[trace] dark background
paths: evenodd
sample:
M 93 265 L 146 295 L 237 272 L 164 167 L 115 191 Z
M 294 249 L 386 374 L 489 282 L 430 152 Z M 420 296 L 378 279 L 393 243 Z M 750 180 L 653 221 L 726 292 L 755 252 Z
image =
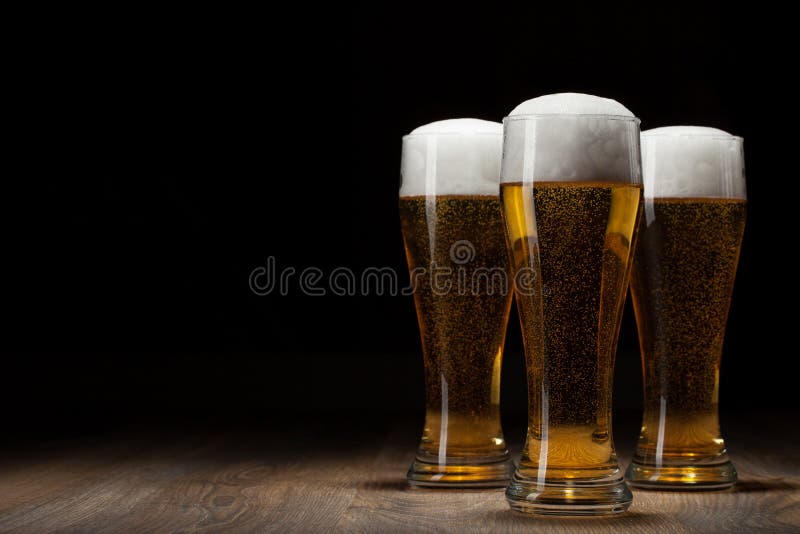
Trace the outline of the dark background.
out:
M 576 91 L 618 99 L 642 119 L 642 129 L 679 124 L 711 125 L 745 137 L 749 217 L 725 347 L 720 404 L 728 411 L 795 407 L 792 334 L 795 269 L 785 254 L 794 248 L 793 113 L 784 113 L 798 90 L 789 75 L 796 61 L 780 12 L 743 11 L 723 2 L 657 9 L 645 6 L 588 7 L 575 4 L 443 5 L 377 5 L 297 8 L 292 12 L 221 12 L 35 13 L 17 20 L 23 35 L 11 50 L 15 96 L 6 103 L 15 116 L 7 149 L 17 168 L 5 175 L 3 257 L 2 401 L 12 435 L 24 436 L 92 431 L 139 421 L 255 420 L 256 424 L 335 416 L 356 426 L 386 417 L 420 417 L 423 404 L 422 361 L 412 297 L 368 296 L 303 296 L 294 282 L 288 295 L 255 296 L 248 288 L 248 274 L 274 255 L 279 268 L 392 267 L 407 277 L 397 212 L 400 137 L 420 124 L 456 116 L 499 120 L 522 100 L 551 92 Z M 622 328 L 615 388 L 615 408 L 635 412 L 642 402 L 635 323 L 628 307 Z M 503 396 L 505 418 L 524 419 L 525 395 L 519 326 L 514 314 L 509 325 Z

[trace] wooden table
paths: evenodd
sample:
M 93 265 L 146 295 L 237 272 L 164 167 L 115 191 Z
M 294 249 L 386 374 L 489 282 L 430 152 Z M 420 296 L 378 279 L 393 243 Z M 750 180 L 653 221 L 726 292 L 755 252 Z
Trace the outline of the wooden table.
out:
M 527 517 L 509 510 L 501 490 L 457 491 L 409 489 L 404 474 L 412 459 L 420 422 L 362 426 L 345 422 L 274 424 L 262 432 L 239 428 L 192 429 L 168 428 L 129 429 L 96 436 L 33 443 L 4 451 L 0 465 L 0 532 L 92 531 L 97 532 L 274 531 L 279 532 L 394 532 L 398 531 L 513 532 L 544 530 L 556 532 L 778 532 L 800 532 L 800 459 L 797 430 L 784 418 L 773 417 L 767 432 L 763 417 L 751 416 L 727 432 L 732 457 L 742 480 L 733 490 L 708 493 L 635 491 L 630 512 L 618 517 L 585 519 Z M 630 447 L 621 447 L 622 465 L 628 464 Z

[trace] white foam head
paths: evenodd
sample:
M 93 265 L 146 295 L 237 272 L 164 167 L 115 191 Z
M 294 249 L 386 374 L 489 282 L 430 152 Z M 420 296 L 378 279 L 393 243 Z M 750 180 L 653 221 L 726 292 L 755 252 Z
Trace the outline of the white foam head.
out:
M 624 106 L 615 100 L 581 93 L 560 93 L 556 94 L 545 95 L 528 100 L 518 105 L 508 116 L 544 114 L 543 115 L 561 114 L 574 115 L 602 115 L 634 117 L 633 113 Z
M 650 198 L 746 198 L 743 146 L 743 139 L 718 129 L 694 126 L 675 126 L 646 130 L 641 136 L 645 197 Z
M 439 195 L 465 194 L 498 196 L 498 190 L 503 128 L 499 123 L 475 119 L 451 119 L 431 123 L 418 127 L 403 138 L 400 196 Z
M 579 93 L 561 93 L 538 97 L 524 102 L 516 107 L 504 121 L 504 144 L 502 164 L 502 182 L 561 181 L 609 181 L 641 184 L 639 141 L 639 122 L 630 110 L 615 100 Z

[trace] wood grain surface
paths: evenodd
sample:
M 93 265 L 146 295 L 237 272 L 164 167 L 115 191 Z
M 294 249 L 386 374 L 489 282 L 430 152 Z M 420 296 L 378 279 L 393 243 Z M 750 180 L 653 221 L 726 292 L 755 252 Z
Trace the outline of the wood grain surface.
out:
M 627 514 L 610 518 L 535 518 L 509 511 L 502 490 L 466 491 L 410 489 L 403 478 L 413 456 L 419 424 L 407 422 L 382 429 L 348 428 L 341 423 L 294 424 L 261 432 L 238 429 L 183 431 L 177 429 L 129 430 L 103 436 L 29 444 L 24 448 L 4 451 L 0 464 L 0 532 L 273 532 L 439 532 L 528 532 L 532 531 L 565 532 L 800 532 L 800 455 L 795 448 L 797 433 L 780 436 L 781 422 L 775 419 L 771 436 L 756 432 L 753 425 L 764 427 L 762 418 L 744 419 L 728 437 L 731 456 L 740 474 L 740 483 L 732 490 L 717 492 L 659 492 L 634 490 L 634 502 Z M 627 465 L 630 451 L 622 447 L 622 464 Z

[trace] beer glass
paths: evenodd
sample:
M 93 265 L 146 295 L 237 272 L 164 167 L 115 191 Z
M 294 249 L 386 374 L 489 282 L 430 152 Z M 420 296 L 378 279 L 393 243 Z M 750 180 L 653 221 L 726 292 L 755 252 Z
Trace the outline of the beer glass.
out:
M 528 430 L 521 461 L 505 494 L 512 508 L 521 512 L 558 515 L 600 515 L 624 512 L 633 500 L 617 461 L 611 430 L 611 401 L 613 368 L 622 308 L 626 294 L 641 202 L 639 120 L 617 101 L 581 94 L 556 94 L 533 99 L 520 104 L 504 121 L 504 148 L 501 181 L 501 201 L 525 349 L 528 386 Z
M 499 410 L 501 366 L 505 334 L 512 295 L 508 280 L 508 258 L 505 248 L 498 193 L 503 127 L 498 123 L 469 119 L 456 119 L 433 123 L 419 128 L 403 138 L 402 173 L 399 206 L 401 224 L 422 343 L 426 391 L 426 411 L 424 429 L 415 460 L 407 474 L 411 485 L 445 487 L 505 487 L 513 469 L 502 430 Z
M 732 486 L 738 476 L 727 455 L 718 420 L 719 369 L 726 324 L 745 222 L 746 200 L 742 139 L 717 129 L 697 127 L 669 127 L 650 130 L 641 134 L 644 178 L 644 213 L 633 271 L 631 288 L 639 335 L 644 379 L 644 411 L 641 431 L 634 459 L 626 474 L 631 485 L 654 488 L 718 489 Z

